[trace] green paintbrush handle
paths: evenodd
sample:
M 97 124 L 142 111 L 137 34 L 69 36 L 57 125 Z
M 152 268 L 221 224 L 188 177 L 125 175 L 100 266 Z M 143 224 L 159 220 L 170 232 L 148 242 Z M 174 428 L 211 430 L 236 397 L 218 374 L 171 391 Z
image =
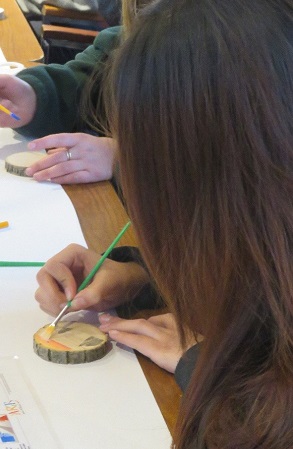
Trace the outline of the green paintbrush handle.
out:
M 17 261 L 0 261 L 0 267 L 39 267 L 44 266 L 45 262 L 39 262 Z
M 129 227 L 131 223 L 132 222 L 128 222 L 116 237 L 105 252 L 104 253 L 95 266 L 79 287 L 78 292 L 84 289 L 97 272 L 105 260 L 121 238 L 126 231 Z

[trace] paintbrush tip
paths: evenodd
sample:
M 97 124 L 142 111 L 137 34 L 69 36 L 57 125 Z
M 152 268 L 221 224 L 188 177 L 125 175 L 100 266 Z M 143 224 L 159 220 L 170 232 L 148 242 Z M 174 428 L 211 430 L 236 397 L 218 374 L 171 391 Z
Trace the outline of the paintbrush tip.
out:
M 43 332 L 42 333 L 42 338 L 48 341 L 51 337 L 55 329 L 55 325 L 51 324 L 45 327 Z

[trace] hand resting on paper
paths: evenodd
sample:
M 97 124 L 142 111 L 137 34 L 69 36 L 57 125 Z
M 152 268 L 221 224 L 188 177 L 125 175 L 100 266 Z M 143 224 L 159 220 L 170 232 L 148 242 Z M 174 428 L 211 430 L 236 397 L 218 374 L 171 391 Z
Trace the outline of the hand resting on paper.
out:
M 27 175 L 32 177 L 38 181 L 44 181 L 50 179 L 51 182 L 63 184 L 84 183 L 94 182 L 111 179 L 113 172 L 113 167 L 116 151 L 116 143 L 113 139 L 104 137 L 98 137 L 83 133 L 61 133 L 47 136 L 33 141 L 28 144 L 28 150 L 37 150 L 47 149 L 48 156 L 30 166 L 26 171 Z
M 18 78 L 12 75 L 4 75 L 0 75 L 0 103 L 5 107 L 15 114 L 20 117 L 19 121 L 0 111 L 0 127 L 16 128 L 30 123 L 34 116 L 36 109 L 37 98 L 34 90 L 29 84 Z
M 53 315 L 57 315 L 64 306 L 68 300 L 73 300 L 70 311 L 86 309 L 94 307 L 98 312 L 108 310 L 122 303 L 133 299 L 144 285 L 150 281 L 147 272 L 139 265 L 133 262 L 125 263 L 117 262 L 106 259 L 88 287 L 77 293 L 77 288 L 82 282 L 97 262 L 100 256 L 93 251 L 87 249 L 80 245 L 72 244 L 50 259 L 46 263 L 37 274 L 37 279 L 39 286 L 35 294 L 35 298 L 39 303 L 41 309 Z
M 187 349 L 192 346 L 197 342 L 194 336 L 190 334 L 188 338 L 187 346 L 183 348 L 180 343 L 180 338 L 174 317 L 171 313 L 155 316 L 148 319 L 141 319 L 127 320 L 112 316 L 106 313 L 99 316 L 101 324 L 100 329 L 104 332 L 108 333 L 111 338 L 119 343 L 126 345 L 138 351 L 151 359 L 155 363 L 169 372 L 174 373 L 179 360 Z

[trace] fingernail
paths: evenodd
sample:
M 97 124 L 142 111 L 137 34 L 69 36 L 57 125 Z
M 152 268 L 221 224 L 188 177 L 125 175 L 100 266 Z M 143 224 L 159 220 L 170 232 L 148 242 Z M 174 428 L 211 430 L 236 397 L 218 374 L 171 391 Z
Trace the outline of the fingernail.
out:
M 100 321 L 105 324 L 109 322 L 111 319 L 112 318 L 110 314 L 106 313 L 102 313 L 104 314 L 99 315 L 99 321 Z
M 76 299 L 72 300 L 71 305 L 72 306 L 76 309 L 84 309 L 88 307 L 88 306 L 85 299 L 83 298 L 74 298 Z
M 32 174 L 32 169 L 31 168 L 27 168 L 25 171 L 25 173 L 27 176 L 31 176 Z
M 115 339 L 117 336 L 118 338 L 119 332 L 118 330 L 111 330 L 110 329 L 109 334 L 110 337 Z
M 28 144 L 28 149 L 32 150 L 36 147 L 35 143 L 31 142 L 29 143 Z
M 70 301 L 72 298 L 72 294 L 69 288 L 65 288 L 64 292 L 66 297 L 67 301 Z

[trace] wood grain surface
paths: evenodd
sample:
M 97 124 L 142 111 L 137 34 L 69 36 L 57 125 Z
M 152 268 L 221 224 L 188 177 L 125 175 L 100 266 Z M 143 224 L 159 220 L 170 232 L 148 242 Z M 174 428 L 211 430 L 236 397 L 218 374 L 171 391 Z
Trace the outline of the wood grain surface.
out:
M 43 58 L 43 51 L 37 39 L 17 3 L 16 0 L 1 0 L 0 6 L 5 10 L 5 18 L 0 21 L 0 46 L 7 61 L 14 61 L 22 63 L 26 67 L 33 66 L 37 63 L 42 62 Z

